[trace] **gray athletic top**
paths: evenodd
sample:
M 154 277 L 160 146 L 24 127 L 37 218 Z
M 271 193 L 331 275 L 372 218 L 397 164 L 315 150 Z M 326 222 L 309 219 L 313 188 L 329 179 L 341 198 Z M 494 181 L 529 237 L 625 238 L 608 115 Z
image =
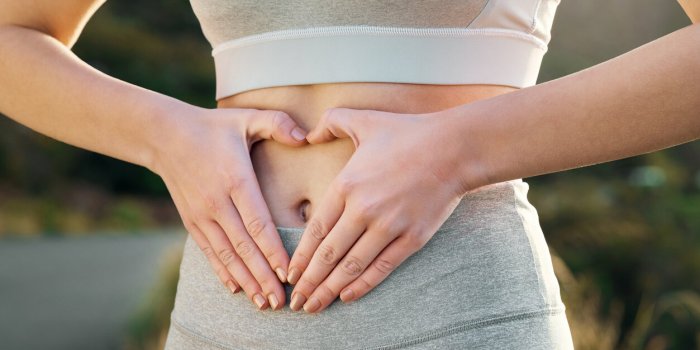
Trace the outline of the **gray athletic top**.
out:
M 550 38 L 550 31 L 558 0 L 344 0 L 332 1 L 310 0 L 190 0 L 206 37 L 212 45 L 216 71 L 216 98 L 220 99 L 243 91 L 265 87 L 337 82 L 382 82 L 438 84 L 492 84 L 523 87 L 535 84 L 543 56 Z

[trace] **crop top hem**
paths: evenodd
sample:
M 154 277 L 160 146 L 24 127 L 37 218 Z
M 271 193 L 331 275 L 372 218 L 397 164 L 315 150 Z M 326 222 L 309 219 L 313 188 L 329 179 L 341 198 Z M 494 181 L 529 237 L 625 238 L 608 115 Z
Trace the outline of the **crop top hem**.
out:
M 496 28 L 409 28 L 369 26 L 330 26 L 269 32 L 240 38 L 219 44 L 212 51 L 216 72 L 216 100 L 248 90 L 275 86 L 300 85 L 339 82 L 382 82 L 449 85 L 460 84 L 488 84 L 511 86 L 519 88 L 535 85 L 543 55 L 547 50 L 546 44 L 528 33 Z

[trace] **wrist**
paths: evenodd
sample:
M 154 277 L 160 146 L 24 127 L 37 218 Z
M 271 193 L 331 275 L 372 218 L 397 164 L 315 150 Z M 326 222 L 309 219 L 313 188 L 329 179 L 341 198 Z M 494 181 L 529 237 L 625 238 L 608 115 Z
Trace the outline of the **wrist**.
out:
M 493 183 L 493 168 L 489 162 L 487 139 L 480 136 L 485 134 L 481 129 L 480 120 L 472 105 L 462 105 L 445 110 L 436 113 L 437 118 L 432 118 L 436 127 L 444 137 L 441 139 L 446 143 L 443 149 L 449 150 L 450 158 L 454 159 L 454 173 L 459 183 L 459 191 L 462 196 L 468 192 L 480 187 Z
M 157 102 L 151 104 L 151 110 L 147 112 L 147 120 L 142 131 L 143 146 L 139 157 L 142 165 L 153 172 L 160 175 L 160 166 L 163 156 L 172 149 L 173 142 L 180 138 L 176 135 L 182 135 L 184 130 L 189 126 L 188 120 L 192 120 L 192 116 L 199 114 L 204 108 L 189 104 L 185 102 L 166 96 L 161 95 Z

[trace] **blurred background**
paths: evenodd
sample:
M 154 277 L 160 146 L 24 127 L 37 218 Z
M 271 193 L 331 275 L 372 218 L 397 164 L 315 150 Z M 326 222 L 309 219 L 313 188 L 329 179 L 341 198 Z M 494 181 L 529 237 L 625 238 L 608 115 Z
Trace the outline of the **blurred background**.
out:
M 181 246 L 186 236 L 163 182 L 148 170 L 57 142 L 0 116 L 0 349 L 64 348 L 69 349 L 161 349 L 175 290 Z M 527 179 L 531 186 L 529 198 L 538 210 L 552 254 L 577 349 L 699 349 L 700 343 L 700 143 L 696 142 L 651 154 L 575 170 Z M 187 1 L 161 0 L 145 1 L 108 1 L 90 21 L 73 52 L 93 66 L 113 76 L 201 106 L 214 107 L 214 73 L 210 50 Z M 543 82 L 592 66 L 690 24 L 677 2 L 657 0 L 563 0 L 556 15 L 550 49 L 544 61 L 539 81 Z

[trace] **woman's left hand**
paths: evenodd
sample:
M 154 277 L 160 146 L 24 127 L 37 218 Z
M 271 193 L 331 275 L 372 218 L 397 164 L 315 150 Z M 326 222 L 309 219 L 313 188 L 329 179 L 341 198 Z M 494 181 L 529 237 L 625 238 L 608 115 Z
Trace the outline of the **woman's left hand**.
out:
M 447 137 L 444 128 L 439 122 L 440 112 L 425 114 L 402 114 L 371 110 L 358 110 L 343 108 L 333 108 L 326 111 L 317 126 L 307 134 L 308 143 L 316 144 L 346 137 L 353 139 L 356 149 L 352 157 L 331 184 L 308 222 L 298 246 L 291 259 L 288 280 L 295 285 L 290 306 L 295 311 L 303 307 L 306 312 L 320 312 L 339 296 L 345 303 L 358 299 L 374 288 L 408 257 L 423 247 L 450 215 L 466 191 L 458 170 L 462 151 L 456 139 Z

